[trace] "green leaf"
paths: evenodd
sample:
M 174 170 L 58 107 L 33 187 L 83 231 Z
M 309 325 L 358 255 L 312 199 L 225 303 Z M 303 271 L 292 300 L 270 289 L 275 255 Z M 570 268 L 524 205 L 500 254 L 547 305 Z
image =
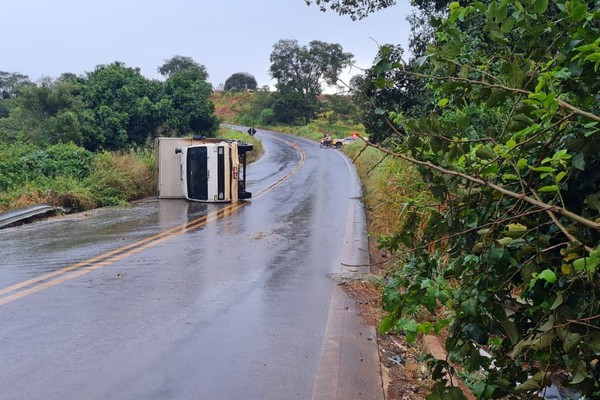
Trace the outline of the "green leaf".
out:
M 541 14 L 545 13 L 548 7 L 548 0 L 536 0 L 535 2 L 534 9 L 537 14 Z
M 516 22 L 516 20 L 514 17 L 510 16 L 503 22 L 501 27 L 501 31 L 506 34 L 510 33 L 514 26 Z
M 553 331 L 547 331 L 535 339 L 532 344 L 531 347 L 536 350 L 542 350 L 550 348 L 555 337 L 555 335 Z
M 540 382 L 535 379 L 532 378 L 517 386 L 515 389 L 518 392 L 526 392 L 536 390 L 540 388 L 541 386 Z
M 572 157 L 571 161 L 574 167 L 580 171 L 584 171 L 586 166 L 584 157 L 582 153 L 577 153 Z
M 470 318 L 475 317 L 477 314 L 477 308 L 478 302 L 476 298 L 471 298 L 461 303 L 461 307 L 466 316 Z
M 559 306 L 563 304 L 563 300 L 564 301 L 562 293 L 558 293 L 556 298 L 551 307 L 550 306 L 550 310 L 554 310 L 558 308 Z
M 519 223 L 511 223 L 513 224 L 508 224 L 505 230 L 503 231 L 504 235 L 512 238 L 516 238 L 521 236 L 525 234 L 528 230 L 527 226 L 524 225 Z
M 593 53 L 585 57 L 585 60 L 590 61 L 596 61 L 600 60 L 600 53 Z
M 535 167 L 531 169 L 534 171 L 547 173 L 551 173 L 556 171 L 556 169 L 552 167 L 544 166 L 540 166 L 542 167 Z
M 456 387 L 452 387 L 449 391 L 449 396 L 450 400 L 467 400 L 464 394 L 460 388 Z
M 566 172 L 562 171 L 558 173 L 556 177 L 556 181 L 559 182 L 567 175 Z
M 448 104 L 449 100 L 448 98 L 444 98 L 442 99 L 438 102 L 438 106 L 443 108 L 444 107 Z
M 549 269 L 546 269 L 540 273 L 537 277 L 538 279 L 542 279 L 550 283 L 556 283 L 557 280 L 556 275 L 553 271 Z
M 575 385 L 580 383 L 584 381 L 586 379 L 587 375 L 587 366 L 584 360 L 579 360 L 574 371 L 574 376 L 573 378 L 570 382 L 571 385 Z
M 569 352 L 578 344 L 582 337 L 582 335 L 578 333 L 574 332 L 569 332 L 565 338 L 563 342 L 563 347 L 564 351 L 568 353 Z
M 505 44 L 506 40 L 504 35 L 501 31 L 494 29 L 490 31 L 490 36 L 492 40 L 501 44 Z
M 503 174 L 502 176 L 503 180 L 519 180 L 519 176 L 518 176 L 514 174 Z
M 535 92 L 536 93 L 540 92 L 546 85 L 547 83 L 548 78 L 546 74 L 541 74 L 538 78 L 538 84 L 536 85 Z
M 452 10 L 458 9 L 460 7 L 460 3 L 458 2 L 453 2 L 449 4 L 449 9 Z
M 554 75 L 557 79 L 561 79 L 563 80 L 571 78 L 571 74 L 572 76 L 570 69 L 566 68 L 563 68 L 558 71 L 555 72 Z
M 384 317 L 380 320 L 379 327 L 379 333 L 383 334 L 389 332 L 392 328 L 394 324 L 394 319 L 392 316 L 388 315 Z
M 538 189 L 539 192 L 557 192 L 559 191 L 559 187 L 556 185 L 547 185 L 549 186 L 540 187 L 542 188 Z
M 485 12 L 486 10 L 486 9 L 485 5 L 481 2 L 474 2 L 473 5 L 475 7 L 481 12 Z
M 558 151 L 553 155 L 552 160 L 567 160 L 571 158 L 571 154 L 570 156 L 567 151 L 563 149 Z
M 580 4 L 576 6 L 575 6 L 572 11 L 570 15 L 572 21 L 576 22 L 580 22 L 585 16 L 588 10 L 587 11 L 587 6 L 584 4 Z
M 429 59 L 430 55 L 425 55 L 420 57 L 415 60 L 415 64 L 419 67 L 422 67 L 428 59 Z

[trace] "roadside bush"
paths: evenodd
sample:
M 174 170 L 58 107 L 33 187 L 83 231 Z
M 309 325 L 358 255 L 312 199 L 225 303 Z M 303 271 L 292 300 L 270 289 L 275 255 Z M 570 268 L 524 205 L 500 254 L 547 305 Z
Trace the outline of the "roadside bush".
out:
M 93 161 L 93 171 L 86 180 L 86 184 L 90 189 L 99 206 L 123 205 L 128 201 L 136 200 L 154 194 L 156 190 L 156 175 L 147 154 L 143 153 L 143 157 L 137 156 L 135 150 L 124 154 L 104 152 L 96 154 Z
M 262 111 L 260 115 L 259 122 L 262 125 L 269 125 L 275 122 L 275 115 L 274 111 L 270 108 L 267 108 Z
M 29 144 L 22 143 L 9 145 L 0 145 L 0 190 L 5 191 L 24 183 L 38 180 L 44 178 L 51 178 L 72 176 L 81 180 L 89 174 L 91 166 L 92 153 L 72 143 L 55 145 L 42 149 Z
M 110 153 L 106 152 L 94 154 L 71 143 L 55 145 L 42 149 L 26 144 L 0 144 L 0 211 L 19 208 L 41 203 L 48 203 L 53 205 L 66 207 L 75 211 L 81 211 L 102 206 L 124 204 L 128 201 L 154 195 L 156 191 L 156 158 L 152 146 L 134 147 L 127 153 Z
M 81 181 L 73 177 L 60 177 L 51 179 L 45 178 L 40 178 L 35 181 L 29 181 L 14 187 L 9 190 L 0 192 L 0 211 L 4 211 L 22 208 L 37 204 L 46 203 L 55 206 L 59 206 L 67 208 L 73 211 L 82 211 L 95 208 L 97 204 L 88 188 L 83 185 Z
M 90 172 L 92 157 L 92 153 L 87 150 L 72 143 L 60 144 L 52 145 L 42 150 L 34 151 L 25 156 L 21 160 L 23 166 L 28 168 L 36 175 L 41 175 L 47 177 L 72 176 L 81 179 L 86 177 Z

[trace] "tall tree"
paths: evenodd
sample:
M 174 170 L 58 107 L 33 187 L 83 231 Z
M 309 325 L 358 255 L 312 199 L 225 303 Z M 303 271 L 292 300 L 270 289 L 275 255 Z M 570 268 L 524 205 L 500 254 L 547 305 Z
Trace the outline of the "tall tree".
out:
M 236 92 L 250 90 L 257 90 L 257 82 L 254 76 L 248 73 L 242 72 L 232 74 L 225 82 L 224 87 L 224 91 L 231 91 Z
M 27 75 L 24 75 L 19 73 L 15 73 L 0 71 L 0 99 L 9 99 L 17 97 L 19 89 L 33 84 L 29 79 Z
M 308 47 L 299 45 L 297 40 L 280 40 L 274 46 L 270 58 L 271 63 L 270 70 L 271 76 L 277 80 L 277 86 L 280 90 L 286 88 L 301 93 L 308 98 L 314 98 L 322 92 L 322 84 L 335 85 L 342 70 L 353 62 L 353 54 L 343 52 L 342 46 L 338 44 L 331 44 L 315 40 L 310 42 Z
M 210 100 L 210 95 L 212 91 L 212 87 L 205 79 L 205 74 L 199 70 L 194 68 L 190 68 L 182 71 L 169 77 L 164 85 L 165 97 L 171 110 L 168 115 L 163 128 L 163 133 L 175 136 L 185 135 L 190 133 L 195 134 L 202 134 L 206 136 L 213 136 L 218 128 L 219 122 L 214 113 L 214 105 Z
M 82 83 L 77 79 L 64 79 L 62 77 L 56 80 L 45 78 L 41 80 L 36 84 L 26 86 L 19 91 L 19 97 L 15 100 L 18 107 L 18 112 L 15 117 L 23 125 L 23 138 L 41 146 L 71 141 L 80 146 L 83 142 L 82 127 L 84 123 L 83 102 L 81 97 Z
M 160 97 L 162 89 L 161 83 L 157 81 L 151 81 L 142 76 L 139 69 L 130 68 L 119 62 L 99 66 L 87 76 L 83 94 L 86 108 L 93 114 L 94 123 L 85 134 L 86 147 L 93 150 L 100 148 L 115 150 L 123 148 L 135 143 L 140 144 L 153 135 L 161 122 L 157 112 L 157 103 Z
M 315 110 L 314 104 L 307 101 L 305 97 L 300 93 L 291 91 L 280 91 L 273 94 L 272 97 L 273 101 L 272 108 L 274 114 L 273 119 L 284 124 L 305 123 L 307 122 L 305 118 L 310 115 L 314 114 Z
M 316 109 L 317 97 L 322 91 L 322 84 L 333 85 L 337 83 L 340 74 L 344 68 L 350 65 L 353 60 L 353 54 L 345 52 L 340 44 L 331 44 L 317 40 L 309 42 L 309 46 L 299 46 L 297 40 L 279 40 L 274 46 L 270 58 L 270 75 L 277 80 L 276 88 L 282 92 L 295 92 L 301 94 L 311 107 L 304 107 L 306 114 L 304 116 L 307 121 L 312 117 L 313 111 L 308 110 Z
M 200 75 L 202 80 L 208 80 L 208 73 L 204 65 L 198 63 L 190 57 L 177 55 L 167 60 L 166 59 L 164 64 L 158 67 L 158 72 L 162 75 L 168 78 L 184 70 L 193 69 L 197 71 Z

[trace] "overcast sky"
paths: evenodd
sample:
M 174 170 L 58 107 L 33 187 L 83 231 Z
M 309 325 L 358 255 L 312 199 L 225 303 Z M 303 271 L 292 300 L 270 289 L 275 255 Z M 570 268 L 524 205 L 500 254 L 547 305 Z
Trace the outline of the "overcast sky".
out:
M 216 87 L 235 72 L 246 72 L 255 76 L 259 85 L 273 84 L 268 73 L 273 46 L 279 39 L 297 39 L 300 45 L 307 45 L 312 40 L 341 44 L 345 51 L 354 54 L 357 67 L 370 67 L 377 52 L 377 45 L 388 43 L 401 44 L 406 50 L 410 31 L 406 17 L 411 11 L 408 0 L 398 0 L 397 5 L 374 14 L 361 21 L 353 21 L 348 17 L 338 15 L 330 10 L 323 14 L 315 5 L 307 6 L 304 0 L 108 0 L 99 1 L 78 0 L 6 0 L 2 6 L 3 19 L 0 28 L 0 71 L 17 72 L 27 75 L 35 82 L 43 76 L 55 78 L 66 72 L 80 75 L 94 70 L 97 65 L 120 61 L 131 67 L 140 68 L 143 75 L 152 79 L 162 79 L 156 68 L 175 55 L 189 56 L 207 68 L 210 82 Z M 351 76 L 359 71 L 353 70 L 344 75 Z

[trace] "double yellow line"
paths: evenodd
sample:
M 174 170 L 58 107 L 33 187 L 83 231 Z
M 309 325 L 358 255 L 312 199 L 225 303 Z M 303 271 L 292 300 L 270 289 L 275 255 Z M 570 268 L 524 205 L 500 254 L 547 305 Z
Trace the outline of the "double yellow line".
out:
M 238 202 L 226 206 L 218 210 L 190 221 L 186 224 L 175 227 L 106 253 L 36 277 L 7 287 L 0 290 L 0 306 L 29 295 L 57 285 L 122 260 L 139 252 L 186 233 L 201 228 L 209 223 L 225 217 L 251 203 L 247 202 Z M 278 180 L 260 191 L 254 198 L 259 197 L 279 186 L 301 168 L 306 159 L 304 152 L 296 146 L 294 146 L 300 155 L 300 160 L 294 169 Z

